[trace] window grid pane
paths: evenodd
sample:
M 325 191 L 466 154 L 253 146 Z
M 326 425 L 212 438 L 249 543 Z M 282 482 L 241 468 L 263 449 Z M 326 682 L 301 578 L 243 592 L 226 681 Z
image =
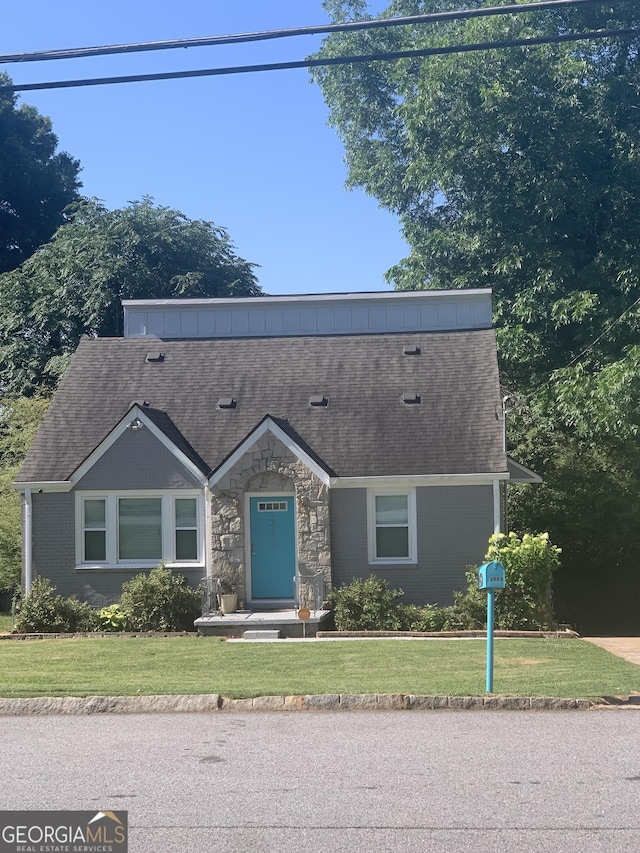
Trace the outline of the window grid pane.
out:
M 175 542 L 176 560 L 188 560 L 190 561 L 197 560 L 197 530 L 176 530 L 175 537 Z
M 175 500 L 175 509 L 176 529 L 195 529 L 197 526 L 197 502 L 195 498 L 181 498 Z
M 84 536 L 84 561 L 99 561 L 104 562 L 106 559 L 106 536 L 105 531 L 93 530 L 86 530 Z
M 119 559 L 148 560 L 162 559 L 161 498 L 120 498 L 118 504 L 118 528 L 119 538 L 118 553 Z
M 405 559 L 409 557 L 409 540 L 407 527 L 378 527 L 376 531 L 376 554 L 377 558 L 398 559 Z
M 84 511 L 85 529 L 90 530 L 101 530 L 105 529 L 105 499 L 91 499 L 84 501 Z
M 376 525 L 408 525 L 408 502 L 407 495 L 379 495 L 375 497 L 376 509 Z

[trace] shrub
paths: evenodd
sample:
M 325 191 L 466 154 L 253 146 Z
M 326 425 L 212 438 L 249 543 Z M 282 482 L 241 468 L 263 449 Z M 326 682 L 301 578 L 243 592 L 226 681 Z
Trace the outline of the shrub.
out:
M 413 618 L 411 618 L 409 625 L 409 630 L 419 632 L 435 632 L 457 630 L 465 627 L 462 623 L 459 614 L 454 606 L 448 606 L 442 607 L 435 605 L 426 605 L 421 608 L 416 608 L 417 612 Z
M 194 621 L 200 613 L 200 593 L 189 586 L 184 576 L 175 574 L 161 565 L 148 574 L 139 574 L 130 581 L 124 584 L 120 604 L 129 628 L 135 631 L 171 631 L 194 630 Z
M 29 593 L 18 593 L 15 598 L 15 630 L 20 633 L 62 633 L 94 630 L 97 626 L 97 613 L 86 603 L 80 602 L 75 599 L 54 595 L 55 589 L 47 578 L 38 577 L 34 580 Z
M 336 588 L 330 593 L 329 600 L 335 611 L 334 616 L 336 628 L 343 631 L 368 630 L 401 630 L 405 623 L 403 607 L 398 600 L 403 594 L 403 590 L 390 590 L 386 581 L 372 575 L 365 580 L 355 579 L 349 584 Z
M 98 612 L 99 624 L 99 628 L 104 631 L 122 631 L 126 629 L 127 625 L 127 615 L 119 604 L 116 603 L 103 608 Z
M 554 574 L 559 565 L 560 549 L 550 543 L 548 533 L 518 535 L 510 531 L 509 535 L 495 534 L 490 539 L 485 561 L 499 560 L 505 567 L 506 588 L 495 594 L 495 628 L 510 630 L 549 629 L 555 625 L 551 587 Z M 467 571 L 468 592 L 455 594 L 455 607 L 466 628 L 484 627 L 486 623 L 486 594 L 478 589 L 477 571 Z

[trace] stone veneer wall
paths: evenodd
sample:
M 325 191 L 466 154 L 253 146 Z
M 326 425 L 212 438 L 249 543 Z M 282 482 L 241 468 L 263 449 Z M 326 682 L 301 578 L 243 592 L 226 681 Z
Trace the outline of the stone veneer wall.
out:
M 300 604 L 313 607 L 313 585 L 310 578 L 322 571 L 326 592 L 331 586 L 331 556 L 329 510 L 329 488 L 268 431 L 243 456 L 236 465 L 212 490 L 212 573 L 214 577 L 229 578 L 236 584 L 240 601 L 245 600 L 245 582 L 247 567 L 245 548 L 246 519 L 245 518 L 245 493 L 295 494 L 296 508 L 297 569 L 300 581 Z

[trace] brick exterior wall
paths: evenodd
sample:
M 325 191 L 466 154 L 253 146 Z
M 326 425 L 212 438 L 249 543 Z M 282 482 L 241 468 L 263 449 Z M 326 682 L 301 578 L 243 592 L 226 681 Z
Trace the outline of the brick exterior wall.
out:
M 446 605 L 453 602 L 453 591 L 466 589 L 465 571 L 469 565 L 477 566 L 482 562 L 493 527 L 493 496 L 492 485 L 480 486 L 432 486 L 416 488 L 417 540 L 417 565 L 372 564 L 368 562 L 367 511 L 366 489 L 336 489 L 331 494 L 332 568 L 334 586 L 346 584 L 355 578 L 365 578 L 372 574 L 386 579 L 391 587 L 403 589 L 405 603 Z

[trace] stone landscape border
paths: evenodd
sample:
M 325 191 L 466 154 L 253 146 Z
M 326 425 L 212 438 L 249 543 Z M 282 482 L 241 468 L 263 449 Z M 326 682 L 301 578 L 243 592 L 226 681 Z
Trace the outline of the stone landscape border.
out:
M 367 639 L 457 639 L 472 638 L 479 639 L 486 638 L 486 630 L 458 630 L 454 631 L 430 632 L 400 631 L 319 631 L 316 636 L 307 638 L 310 641 L 325 639 L 352 639 L 356 638 Z M 169 631 L 129 632 L 96 631 L 71 633 L 67 632 L 53 633 L 44 632 L 26 633 L 5 632 L 0 634 L 0 640 L 30 640 L 53 639 L 93 638 L 169 638 L 196 637 L 206 639 L 212 638 L 199 632 L 173 632 Z M 493 636 L 497 638 L 524 639 L 546 638 L 551 639 L 570 639 L 581 638 L 578 633 L 571 630 L 549 631 L 522 631 L 496 630 Z M 223 640 L 242 639 L 234 637 L 222 637 Z M 283 637 L 282 642 L 291 638 Z

